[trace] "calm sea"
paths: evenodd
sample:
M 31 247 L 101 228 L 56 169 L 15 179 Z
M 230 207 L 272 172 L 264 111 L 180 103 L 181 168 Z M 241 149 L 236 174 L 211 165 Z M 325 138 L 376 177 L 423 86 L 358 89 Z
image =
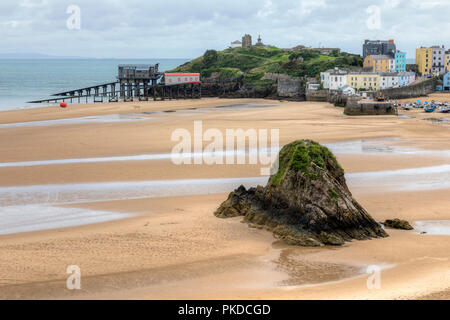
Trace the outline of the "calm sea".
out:
M 27 101 L 43 99 L 48 97 L 53 93 L 85 87 L 92 85 L 113 81 L 116 79 L 118 64 L 129 63 L 138 63 L 149 64 L 160 63 L 160 71 L 164 71 L 172 69 L 190 59 L 29 59 L 0 59 L 0 111 L 7 110 L 43 106 L 39 104 L 26 104 Z

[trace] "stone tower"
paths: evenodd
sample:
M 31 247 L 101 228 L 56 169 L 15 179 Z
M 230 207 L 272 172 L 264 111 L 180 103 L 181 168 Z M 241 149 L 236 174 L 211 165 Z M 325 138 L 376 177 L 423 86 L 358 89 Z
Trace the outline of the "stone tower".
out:
M 247 34 L 245 34 L 242 38 L 242 47 L 244 48 L 253 46 L 252 45 L 252 39 L 251 35 Z
M 260 47 L 264 46 L 263 42 L 262 41 L 260 34 L 257 41 L 258 42 L 254 45 L 256 46 L 260 46 Z

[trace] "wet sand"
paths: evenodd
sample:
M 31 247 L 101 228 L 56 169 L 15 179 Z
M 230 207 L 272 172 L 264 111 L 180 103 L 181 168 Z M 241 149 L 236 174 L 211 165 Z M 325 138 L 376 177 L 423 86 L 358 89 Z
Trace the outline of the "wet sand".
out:
M 450 220 L 450 190 L 445 184 L 449 164 L 450 128 L 423 120 L 431 115 L 415 110 L 401 112 L 412 118 L 390 116 L 368 117 L 346 117 L 340 109 L 324 103 L 253 100 L 204 99 L 191 101 L 139 102 L 70 106 L 66 110 L 55 107 L 0 112 L 0 199 L 5 213 L 13 214 L 4 207 L 18 205 L 24 218 L 35 217 L 33 210 L 43 215 L 42 205 L 68 215 L 97 212 L 131 216 L 127 218 L 76 226 L 0 235 L 0 298 L 125 299 L 205 298 L 246 299 L 403 299 L 433 297 L 447 300 L 450 283 L 450 238 L 446 235 L 420 234 L 417 230 L 407 231 L 388 230 L 390 238 L 365 241 L 352 241 L 342 247 L 294 248 L 280 244 L 269 232 L 250 228 L 237 218 L 228 220 L 217 219 L 212 214 L 231 189 L 247 179 L 259 178 L 260 165 L 174 165 L 167 159 L 153 156 L 168 154 L 175 143 L 170 140 L 172 131 L 178 128 L 193 129 L 193 120 L 203 120 L 204 129 L 275 128 L 280 130 L 281 145 L 296 139 L 309 138 L 329 145 L 346 171 L 352 193 L 376 220 L 399 217 L 411 221 Z M 79 265 L 82 273 L 82 291 L 65 290 L 66 269 L 70 265 Z M 368 265 L 382 266 L 382 287 L 378 290 L 367 290 Z M 395 188 L 395 178 L 404 185 L 416 184 L 417 188 L 409 190 Z M 431 176 L 428 167 L 443 169 Z M 184 190 L 173 186 L 186 184 L 186 180 L 192 180 Z M 104 161 L 82 161 L 94 158 L 105 158 Z M 203 179 L 205 187 L 199 188 L 198 179 Z M 434 100 L 450 99 L 449 95 Z M 167 184 L 167 193 L 161 188 Z

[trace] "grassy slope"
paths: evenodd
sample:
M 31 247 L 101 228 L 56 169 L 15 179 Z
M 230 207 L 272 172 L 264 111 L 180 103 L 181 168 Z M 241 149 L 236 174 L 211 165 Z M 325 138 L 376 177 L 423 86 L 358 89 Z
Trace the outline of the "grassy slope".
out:
M 286 74 L 295 77 L 318 77 L 321 72 L 334 67 L 362 66 L 362 60 L 360 56 L 344 53 L 334 56 L 321 55 L 320 53 L 307 49 L 300 51 L 286 50 L 273 47 L 266 48 L 262 47 L 253 47 L 249 48 L 230 48 L 217 53 L 217 58 L 205 65 L 203 56 L 195 59 L 176 68 L 172 71 L 179 72 L 200 72 L 203 77 L 208 77 L 214 72 L 218 72 L 223 80 L 243 77 L 243 81 L 253 83 L 264 82 L 261 79 L 266 72 Z M 299 61 L 298 57 L 302 57 L 304 61 Z

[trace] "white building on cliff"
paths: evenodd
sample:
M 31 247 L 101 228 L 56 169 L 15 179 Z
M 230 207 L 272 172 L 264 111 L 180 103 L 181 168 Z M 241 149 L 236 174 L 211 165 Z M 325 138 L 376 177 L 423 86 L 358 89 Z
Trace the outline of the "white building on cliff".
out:
M 242 42 L 238 40 L 231 42 L 230 48 L 238 48 L 242 47 Z

